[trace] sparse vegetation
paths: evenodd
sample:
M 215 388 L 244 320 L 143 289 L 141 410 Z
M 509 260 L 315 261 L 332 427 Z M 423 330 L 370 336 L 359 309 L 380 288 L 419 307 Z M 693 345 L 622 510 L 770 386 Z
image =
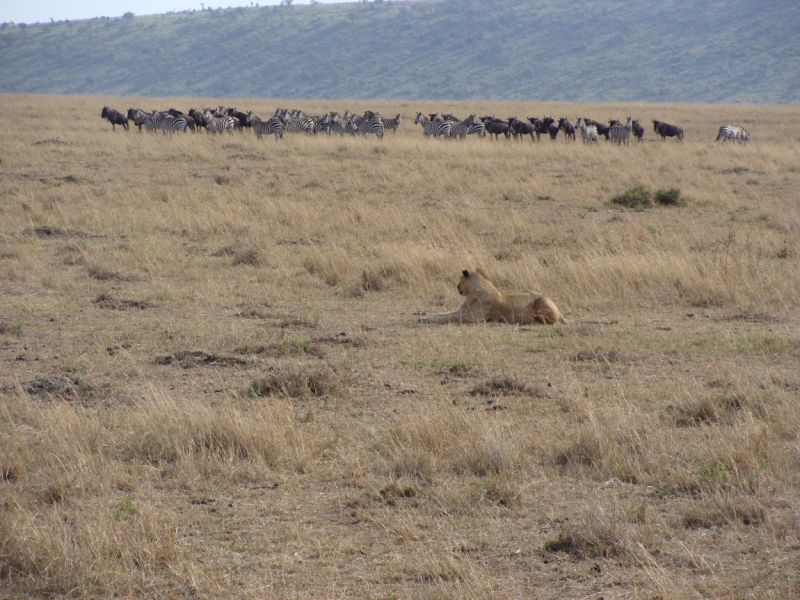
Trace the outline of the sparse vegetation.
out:
M 523 598 L 535 594 L 552 598 L 795 598 L 800 590 L 800 532 L 797 525 L 800 358 L 800 243 L 799 107 L 612 104 L 440 103 L 454 114 L 661 115 L 691 132 L 683 143 L 633 143 L 627 148 L 556 143 L 427 140 L 406 124 L 382 141 L 298 135 L 260 142 L 250 133 L 221 136 L 111 133 L 98 108 L 145 103 L 133 98 L 5 96 L 0 197 L 0 597 L 240 597 Z M 482 267 L 502 290 L 534 290 L 554 298 L 569 322 L 549 327 L 496 324 L 421 326 L 417 318 L 457 307 L 460 269 Z M 406 115 L 419 108 L 406 102 L 297 101 L 310 114 L 337 107 Z M 754 133 L 748 146 L 713 144 L 721 114 Z M 608 198 L 641 183 L 653 204 L 647 211 L 622 210 Z M 657 208 L 656 191 L 675 189 L 692 200 L 678 210 Z M 183 107 L 214 104 L 214 99 L 159 98 L 146 105 Z M 273 112 L 277 101 L 252 99 L 236 103 L 263 115 Z M 387 2 L 394 11 L 432 5 Z M 230 18 L 214 9 L 203 18 Z

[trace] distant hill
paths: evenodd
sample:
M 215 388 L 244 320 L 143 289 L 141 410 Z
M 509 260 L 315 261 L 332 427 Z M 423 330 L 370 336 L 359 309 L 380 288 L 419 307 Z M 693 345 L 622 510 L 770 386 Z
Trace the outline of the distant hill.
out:
M 214 97 L 472 99 L 595 101 L 706 102 L 800 103 L 800 11 L 794 2 L 738 0 L 528 0 L 431 0 L 412 2 L 382 2 L 242 8 L 30 25 L 0 25 L 0 92 Z

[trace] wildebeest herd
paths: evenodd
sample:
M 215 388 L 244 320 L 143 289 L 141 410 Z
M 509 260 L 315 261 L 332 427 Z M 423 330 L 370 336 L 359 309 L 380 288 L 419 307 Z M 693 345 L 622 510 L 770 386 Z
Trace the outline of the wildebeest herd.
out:
M 244 112 L 220 105 L 217 109 L 206 108 L 199 110 L 192 108 L 186 113 L 173 108 L 163 111 L 146 112 L 137 108 L 130 108 L 125 114 L 105 106 L 100 115 L 112 124 L 112 130 L 120 124 L 127 132 L 131 121 L 139 130 L 154 131 L 159 129 L 164 133 L 190 130 L 194 132 L 204 128 L 212 134 L 226 132 L 231 135 L 246 128 L 252 129 L 260 140 L 264 134 L 273 134 L 276 140 L 283 138 L 284 133 L 330 134 L 334 133 L 366 136 L 371 133 L 381 140 L 387 130 L 396 132 L 401 122 L 401 114 L 389 119 L 372 110 L 359 115 L 347 110 L 341 114 L 332 111 L 321 115 L 309 115 L 298 109 L 278 108 L 272 116 L 263 120 L 251 111 Z M 574 125 L 567 116 L 561 118 L 528 116 L 526 122 L 514 116 L 503 119 L 490 115 L 479 117 L 473 114 L 464 119 L 448 114 L 418 112 L 414 123 L 422 126 L 422 132 L 425 137 L 462 139 L 471 134 L 498 140 L 500 136 L 521 141 L 528 136 L 534 141 L 540 141 L 543 134 L 555 141 L 561 132 L 566 142 L 576 141 L 576 133 L 580 132 L 584 145 L 596 143 L 601 136 L 614 144 L 627 145 L 632 135 L 640 142 L 644 140 L 645 129 L 638 120 L 628 116 L 625 123 L 613 118 L 606 123 L 586 117 L 578 117 Z M 745 144 L 751 138 L 743 127 L 722 125 L 715 141 L 734 141 Z M 652 119 L 653 127 L 663 142 L 668 137 L 673 137 L 682 142 L 684 138 L 683 127 Z

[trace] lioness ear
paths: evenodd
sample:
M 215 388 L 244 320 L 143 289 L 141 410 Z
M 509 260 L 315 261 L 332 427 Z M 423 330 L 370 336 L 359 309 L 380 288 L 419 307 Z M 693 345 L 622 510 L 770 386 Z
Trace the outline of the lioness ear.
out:
M 470 274 L 469 270 L 465 269 L 462 272 L 463 276 L 467 278 L 471 277 L 470 276 Z

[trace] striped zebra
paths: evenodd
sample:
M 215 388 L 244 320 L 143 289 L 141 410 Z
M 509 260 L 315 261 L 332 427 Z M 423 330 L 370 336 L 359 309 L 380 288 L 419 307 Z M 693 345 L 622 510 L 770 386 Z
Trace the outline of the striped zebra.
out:
M 204 109 L 203 116 L 207 122 L 206 127 L 214 136 L 218 130 L 220 132 L 226 131 L 231 135 L 233 135 L 233 131 L 235 127 L 235 121 L 233 117 L 227 116 L 217 117 L 212 115 L 210 109 Z
M 313 126 L 313 134 L 324 133 L 330 135 L 331 131 L 330 115 L 326 114 L 320 117 L 313 117 L 314 121 Z
M 450 138 L 452 130 L 453 123 L 449 121 L 442 121 L 436 122 L 432 121 L 426 117 L 419 111 L 415 120 L 415 124 L 421 124 L 423 128 L 423 134 L 427 137 L 431 135 L 436 138 L 443 134 L 446 138 Z
M 129 108 L 127 113 L 128 119 L 133 121 L 134 125 L 138 127 L 140 134 L 141 132 L 142 125 L 147 125 L 147 116 L 145 112 L 140 109 L 136 108 Z M 150 130 L 149 126 L 147 130 Z
M 331 112 L 329 116 L 330 126 L 330 131 L 338 134 L 342 136 L 347 132 L 347 121 L 338 114 L 338 112 Z
M 401 119 L 401 115 L 397 114 L 393 119 L 382 118 L 383 124 L 385 130 L 390 130 L 395 134 L 400 125 Z
M 609 138 L 612 142 L 612 143 L 628 145 L 632 129 L 632 118 L 627 116 L 627 123 L 623 126 L 620 122 L 616 122 L 611 125 L 609 132 Z
M 296 109 L 289 111 L 285 109 L 281 109 L 282 116 L 277 114 L 284 122 L 286 127 L 286 131 L 293 133 L 300 132 L 313 133 L 314 127 L 314 119 L 306 115 L 303 111 Z
M 384 135 L 384 129 L 383 120 L 380 115 L 374 114 L 373 118 L 363 119 L 358 123 L 358 131 L 365 139 L 369 133 L 375 134 L 378 139 L 382 139 Z
M 598 139 L 598 135 L 596 126 L 592 125 L 587 125 L 583 117 L 579 117 L 579 118 L 576 124 L 576 127 L 581 130 L 583 142 L 586 146 L 586 144 L 597 143 Z
M 475 116 L 474 114 L 461 121 L 446 121 L 451 123 L 451 131 L 450 136 L 453 137 L 457 136 L 461 139 L 464 139 L 470 132 L 475 123 Z
M 274 135 L 276 141 L 283 137 L 284 127 L 283 121 L 277 117 L 273 117 L 264 122 L 262 120 L 251 112 L 248 112 L 246 121 L 253 130 L 259 140 L 262 139 L 262 134 Z
M 732 141 L 737 141 L 740 143 L 749 141 L 750 137 L 744 128 L 736 126 L 723 125 L 719 129 L 718 135 L 715 141 L 722 141 L 723 143 L 728 140 Z
M 180 131 L 185 133 L 188 124 L 185 117 L 176 117 L 168 113 L 156 111 L 155 110 L 147 117 L 153 129 L 160 128 L 165 135 L 169 132 Z

